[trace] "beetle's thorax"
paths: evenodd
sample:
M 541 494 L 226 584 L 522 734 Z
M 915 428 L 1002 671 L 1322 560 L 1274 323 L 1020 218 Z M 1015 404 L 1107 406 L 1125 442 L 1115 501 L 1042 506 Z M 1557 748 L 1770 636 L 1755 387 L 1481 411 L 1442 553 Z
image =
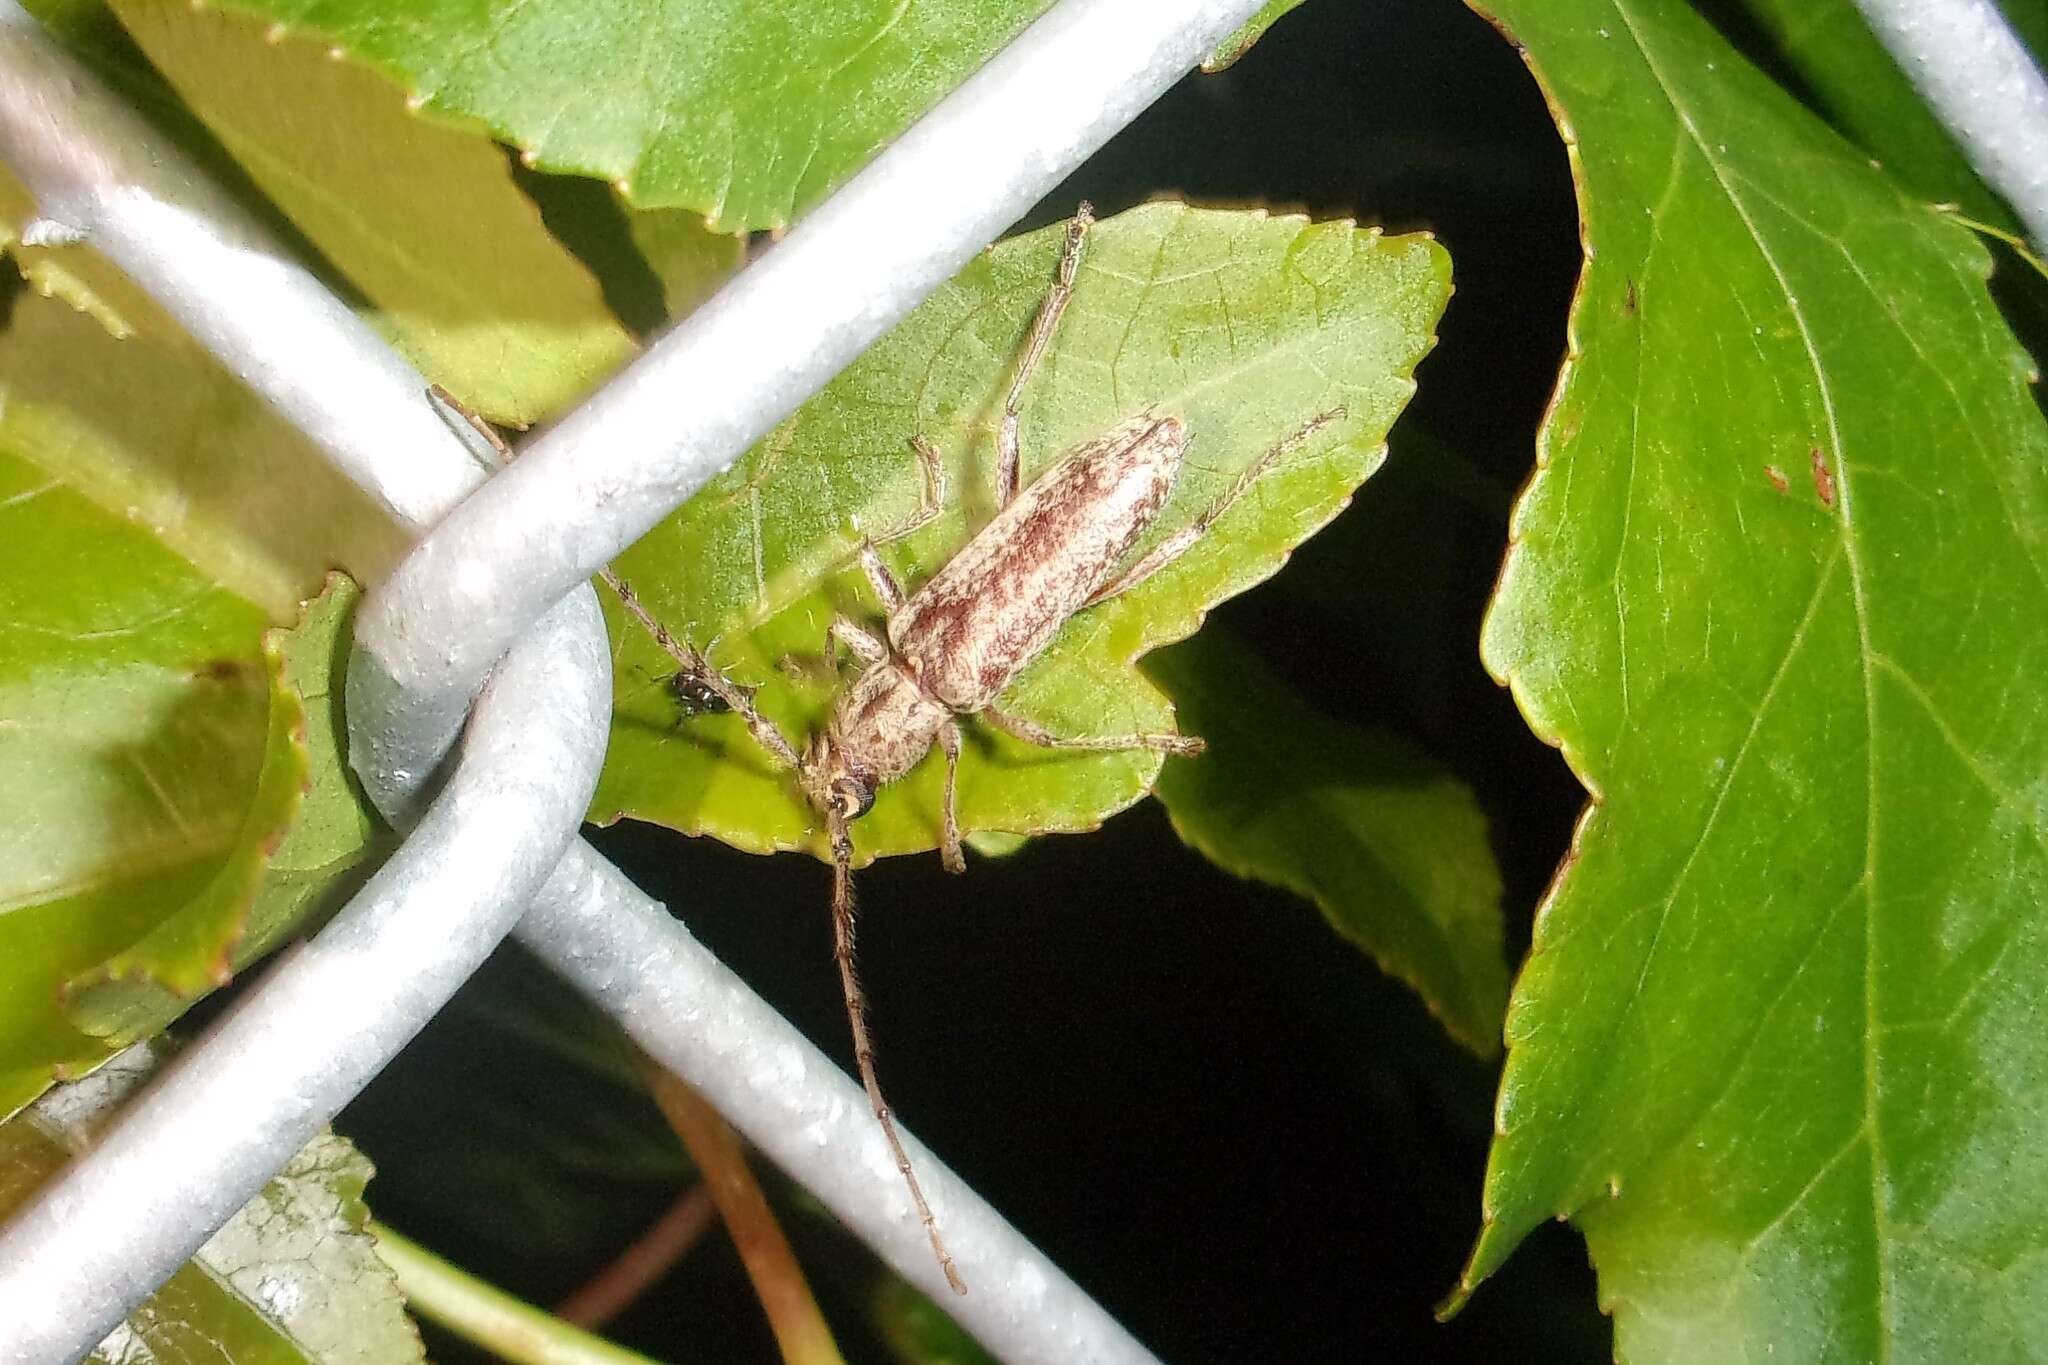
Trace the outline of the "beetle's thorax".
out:
M 813 748 L 821 759 L 876 788 L 907 774 L 928 753 L 951 713 L 920 686 L 909 664 L 893 658 L 867 667 L 841 695 L 826 729 Z

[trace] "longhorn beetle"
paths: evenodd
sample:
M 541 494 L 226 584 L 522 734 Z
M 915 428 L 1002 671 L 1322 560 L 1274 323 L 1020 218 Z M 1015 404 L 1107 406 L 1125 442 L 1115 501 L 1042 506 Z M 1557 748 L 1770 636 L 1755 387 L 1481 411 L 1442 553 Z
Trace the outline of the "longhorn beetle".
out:
M 941 854 L 949 871 L 964 871 L 956 803 L 961 717 L 978 715 L 1014 738 L 1042 747 L 1090 750 L 1152 749 L 1179 755 L 1199 754 L 1202 740 L 1172 733 L 1061 737 L 996 705 L 1003 693 L 1076 614 L 1130 590 L 1179 557 L 1288 452 L 1344 414 L 1339 408 L 1313 418 L 1250 465 L 1211 507 L 1119 572 L 1119 564 L 1156 518 L 1176 482 L 1190 439 L 1180 418 L 1146 412 L 1073 449 L 1020 492 L 1018 418 L 1023 394 L 1071 297 L 1092 212 L 1084 202 L 1069 227 L 1053 286 L 1040 304 L 1004 405 L 997 433 L 996 515 L 922 587 L 907 597 L 877 550 L 926 526 L 945 506 L 945 477 L 938 451 L 921 435 L 910 440 L 923 469 L 924 497 L 920 510 L 889 534 L 861 541 L 858 560 L 888 612 L 882 637 L 841 616 L 830 622 L 825 645 L 843 644 L 865 667 L 839 695 L 826 725 L 799 750 L 753 705 L 752 696 L 657 622 L 626 584 L 607 577 L 623 602 L 687 676 L 739 715 L 760 745 L 795 776 L 806 799 L 825 821 L 834 867 L 832 907 L 836 958 L 863 1086 L 949 1283 L 959 1294 L 967 1292 L 895 1130 L 877 1079 L 864 999 L 855 969 L 850 823 L 868 811 L 880 787 L 909 773 L 937 744 L 946 760 Z

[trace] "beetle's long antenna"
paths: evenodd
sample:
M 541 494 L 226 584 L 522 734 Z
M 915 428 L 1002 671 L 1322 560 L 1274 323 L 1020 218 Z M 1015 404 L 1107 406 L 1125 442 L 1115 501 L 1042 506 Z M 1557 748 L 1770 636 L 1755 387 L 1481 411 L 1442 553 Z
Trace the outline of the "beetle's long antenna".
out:
M 616 593 L 622 603 L 686 675 L 701 682 L 731 710 L 741 716 L 757 741 L 788 768 L 801 771 L 801 764 L 793 745 L 753 706 L 751 696 L 727 679 L 721 670 L 687 644 L 675 639 L 649 612 L 629 586 L 608 567 L 599 569 L 598 577 Z M 489 444 L 501 464 L 509 464 L 516 454 L 495 427 L 437 383 L 429 387 L 432 396 L 461 417 Z
M 845 817 L 833 809 L 826 813 L 833 853 L 834 873 L 832 907 L 835 954 L 854 1043 L 858 1071 L 876 1117 L 950 1287 L 958 1294 L 967 1294 L 967 1288 L 941 1238 L 936 1221 L 896 1131 L 875 1071 L 873 1050 L 866 1023 L 866 1004 L 854 963 L 854 925 L 856 905 L 851 879 L 851 842 Z
M 759 713 L 749 693 L 734 684 L 718 668 L 689 645 L 674 638 L 644 606 L 630 587 L 609 569 L 600 570 L 600 577 L 618 596 L 622 603 L 685 674 L 701 682 L 730 709 L 741 717 L 758 743 L 786 767 L 801 773 L 803 765 L 795 749 L 774 725 Z

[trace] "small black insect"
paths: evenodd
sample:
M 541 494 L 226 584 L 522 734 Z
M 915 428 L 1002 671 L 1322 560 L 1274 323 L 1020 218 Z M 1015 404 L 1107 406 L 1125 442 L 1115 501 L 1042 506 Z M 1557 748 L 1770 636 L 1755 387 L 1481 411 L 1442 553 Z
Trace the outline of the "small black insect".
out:
M 732 710 L 732 705 L 700 675 L 678 670 L 662 680 L 666 690 L 679 707 L 679 719 L 686 720 L 700 716 L 727 713 Z M 757 689 L 735 684 L 734 688 L 749 700 Z

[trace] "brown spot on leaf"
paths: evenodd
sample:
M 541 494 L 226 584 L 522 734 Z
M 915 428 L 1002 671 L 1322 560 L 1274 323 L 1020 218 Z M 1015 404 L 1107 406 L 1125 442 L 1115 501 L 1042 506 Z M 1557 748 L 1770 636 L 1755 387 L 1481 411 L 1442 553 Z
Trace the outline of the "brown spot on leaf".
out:
M 1781 493 L 1789 491 L 1789 481 L 1783 472 L 1774 465 L 1766 464 L 1764 471 L 1766 476 L 1777 491 Z
M 1835 478 L 1820 447 L 1816 446 L 1810 449 L 1810 460 L 1816 494 L 1824 507 L 1832 508 L 1835 502 L 1836 488 Z

